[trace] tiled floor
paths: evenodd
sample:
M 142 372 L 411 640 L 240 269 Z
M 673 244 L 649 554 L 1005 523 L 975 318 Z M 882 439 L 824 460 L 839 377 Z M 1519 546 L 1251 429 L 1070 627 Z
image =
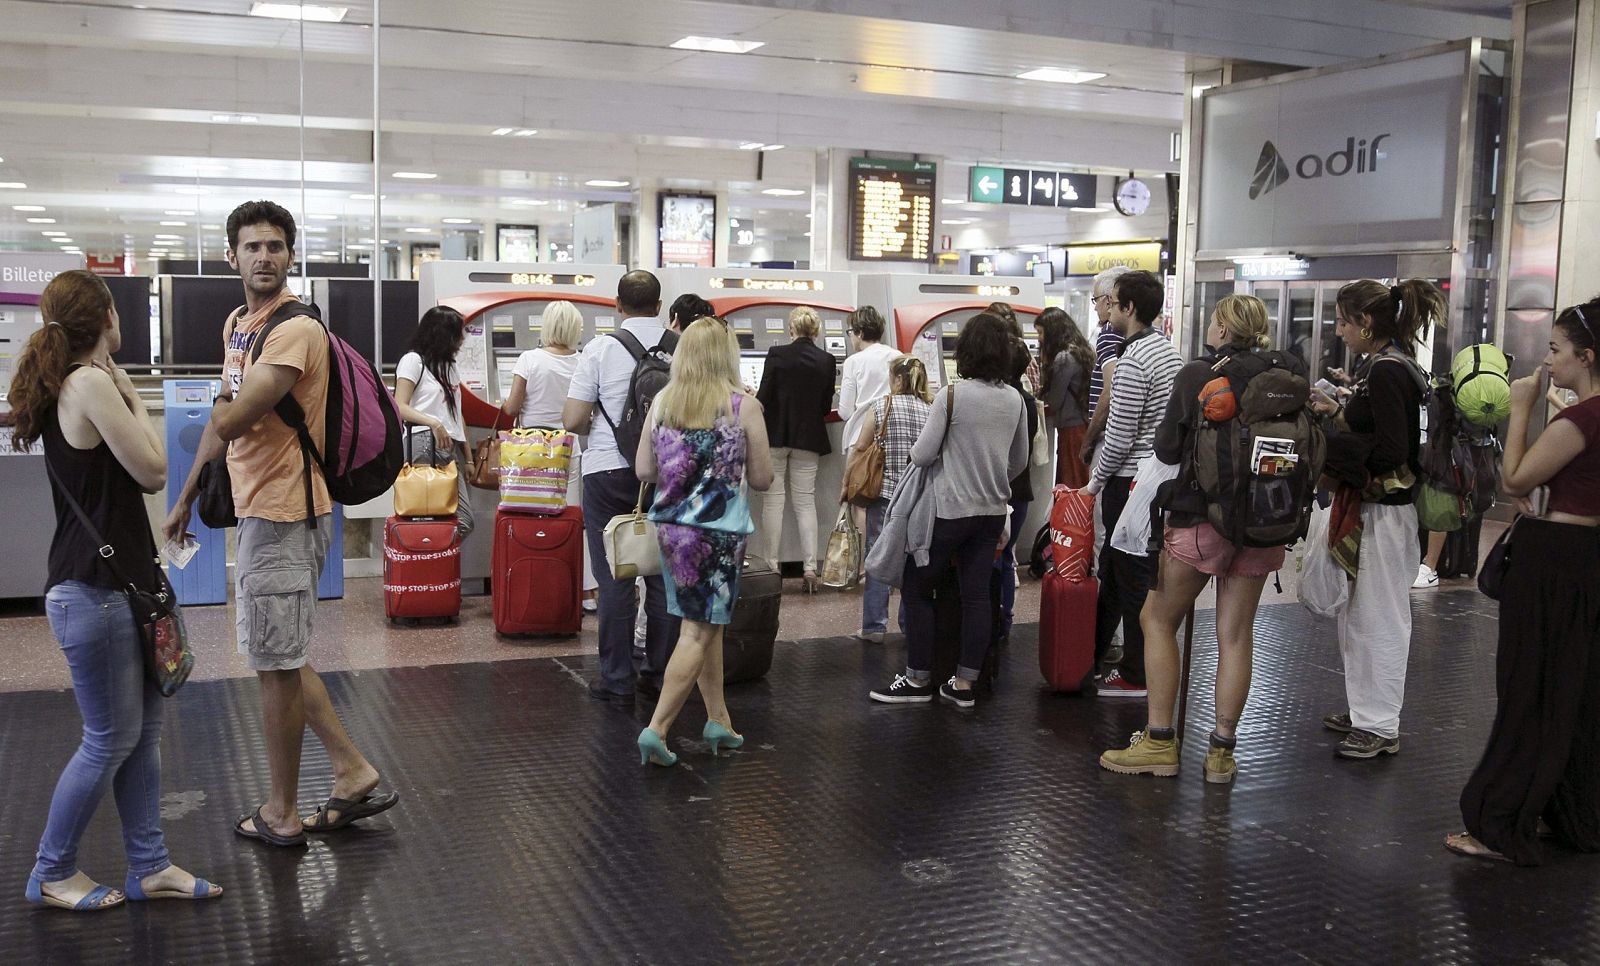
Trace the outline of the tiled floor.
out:
M 26 906 L 19 897 L 53 780 L 77 740 L 71 695 L 43 690 L 0 695 L 0 744 L 8 788 L 0 803 L 0 882 L 13 890 L 0 905 L 0 960 L 47 963 L 753 963 L 832 962 L 1415 963 L 1600 961 L 1600 858 L 1552 850 L 1546 867 L 1530 871 L 1454 858 L 1439 846 L 1459 824 L 1454 800 L 1481 747 L 1493 702 L 1494 607 L 1465 589 L 1419 594 L 1401 756 L 1362 764 L 1337 759 L 1317 717 L 1342 705 L 1343 683 L 1332 628 L 1293 604 L 1267 606 L 1260 617 L 1254 693 L 1241 731 L 1238 784 L 1222 788 L 1201 782 L 1199 741 L 1186 751 L 1179 779 L 1115 776 L 1097 769 L 1094 756 L 1142 722 L 1143 704 L 1039 691 L 1033 627 L 1017 628 L 995 699 L 966 714 L 946 705 L 888 708 L 864 700 L 903 661 L 901 650 L 833 638 L 781 643 L 770 678 L 729 692 L 733 719 L 750 740 L 740 753 L 714 761 L 696 739 L 702 712 L 691 703 L 670 737 L 683 762 L 675 769 L 641 768 L 632 748 L 643 714 L 618 712 L 585 696 L 589 657 L 480 661 L 462 644 L 442 665 L 330 673 L 330 691 L 353 733 L 405 799 L 386 816 L 293 853 L 237 840 L 228 823 L 262 796 L 267 775 L 258 735 L 258 687 L 248 679 L 194 682 L 171 703 L 164 737 L 165 827 L 179 861 L 229 887 L 215 904 L 165 903 L 80 917 Z M 86 870 L 109 880 L 121 875 L 114 810 L 107 804 L 94 819 L 82 850 Z M 1209 724 L 1213 635 L 1201 614 L 1191 725 L 1197 735 Z M 327 758 L 309 741 L 301 799 L 309 805 L 329 786 Z M 785 601 L 792 619 L 809 605 Z

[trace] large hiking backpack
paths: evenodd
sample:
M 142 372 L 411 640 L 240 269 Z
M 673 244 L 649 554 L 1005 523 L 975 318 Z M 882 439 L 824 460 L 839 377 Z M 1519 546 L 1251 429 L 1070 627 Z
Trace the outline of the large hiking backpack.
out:
M 1427 436 L 1419 454 L 1421 480 L 1417 503 L 1419 522 L 1423 529 L 1435 532 L 1453 532 L 1494 506 L 1499 486 L 1501 447 L 1493 432 L 1474 425 L 1459 408 L 1450 377 L 1440 377 L 1431 382 L 1425 405 Z
M 1303 362 L 1287 352 L 1254 350 L 1225 355 L 1213 366 L 1219 377 L 1201 391 L 1202 406 L 1208 414 L 1193 431 L 1184 480 L 1179 485 L 1203 496 L 1207 520 L 1224 538 L 1241 547 L 1283 547 L 1304 536 L 1325 457 L 1326 439 L 1307 407 L 1310 392 Z
M 280 418 L 296 432 L 302 450 L 308 527 L 316 527 L 312 467 L 313 463 L 320 469 L 333 501 L 347 505 L 361 504 L 381 495 L 392 487 L 404 462 L 401 421 L 397 405 L 373 364 L 339 336 L 328 331 L 329 374 L 325 411 L 325 453 L 318 448 L 307 427 L 304 410 L 289 392 L 273 408 Z M 322 322 L 317 306 L 291 300 L 275 311 L 254 342 L 250 360 L 257 361 L 271 332 L 281 323 L 295 317 L 308 316 Z
M 610 334 L 625 346 L 635 362 L 623 409 L 618 419 L 613 419 L 601 402 L 599 409 L 611 429 L 619 450 L 628 461 L 630 470 L 634 464 L 650 406 L 656 396 L 669 382 L 672 356 L 678 340 L 678 332 L 666 330 L 656 346 L 647 350 L 634 335 L 622 329 Z

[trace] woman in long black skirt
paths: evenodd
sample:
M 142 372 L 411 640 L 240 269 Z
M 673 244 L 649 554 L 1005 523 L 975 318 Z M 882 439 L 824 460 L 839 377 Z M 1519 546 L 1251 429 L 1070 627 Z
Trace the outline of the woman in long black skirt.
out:
M 1544 368 L 1554 386 L 1578 393 L 1578 401 L 1555 416 L 1530 450 L 1526 441 L 1536 402 L 1543 398 L 1542 371 L 1516 381 L 1512 387 L 1512 407 L 1502 483 L 1522 511 L 1511 538 L 1511 562 L 1502 583 L 1495 719 L 1485 752 L 1460 798 L 1466 832 L 1446 837 L 1446 847 L 1465 855 L 1536 865 L 1541 862 L 1540 834 L 1548 834 L 1574 850 L 1600 852 L 1600 381 L 1595 364 L 1600 332 L 1599 298 L 1561 312 L 1554 325 Z M 1533 495 L 1542 486 L 1549 495 L 1541 517 L 1535 514 L 1545 494 Z

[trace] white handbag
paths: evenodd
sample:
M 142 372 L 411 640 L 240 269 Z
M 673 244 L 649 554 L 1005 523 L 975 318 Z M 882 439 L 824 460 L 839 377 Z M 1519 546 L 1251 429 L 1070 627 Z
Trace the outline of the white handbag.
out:
M 662 565 L 656 525 L 646 517 L 643 507 L 645 487 L 641 485 L 639 498 L 633 511 L 615 516 L 607 523 L 603 531 L 603 542 L 613 579 L 624 580 L 661 574 Z

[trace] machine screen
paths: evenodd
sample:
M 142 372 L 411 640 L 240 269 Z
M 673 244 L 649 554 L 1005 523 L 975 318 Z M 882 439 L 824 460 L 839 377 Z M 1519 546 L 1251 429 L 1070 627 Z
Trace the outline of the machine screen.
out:
M 748 352 L 741 355 L 740 362 L 740 372 L 743 383 L 753 389 L 759 389 L 764 368 L 765 354 L 753 354 Z

